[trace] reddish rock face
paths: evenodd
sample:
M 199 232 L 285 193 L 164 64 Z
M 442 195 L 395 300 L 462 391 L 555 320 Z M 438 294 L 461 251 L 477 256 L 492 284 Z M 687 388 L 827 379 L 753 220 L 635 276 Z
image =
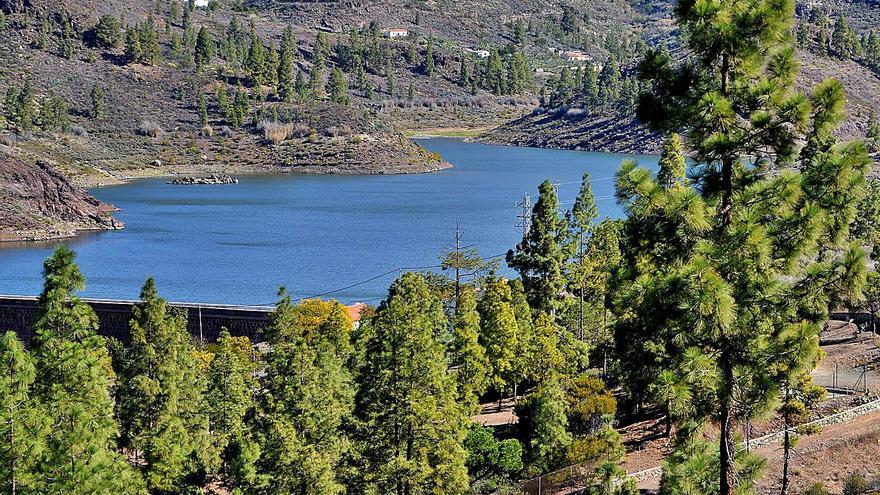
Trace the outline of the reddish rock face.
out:
M 32 164 L 11 156 L 0 154 L 0 241 L 19 240 L 34 240 L 74 236 L 78 230 L 122 229 L 123 224 L 112 216 L 115 207 L 98 200 L 83 189 L 70 182 L 65 176 L 42 161 Z

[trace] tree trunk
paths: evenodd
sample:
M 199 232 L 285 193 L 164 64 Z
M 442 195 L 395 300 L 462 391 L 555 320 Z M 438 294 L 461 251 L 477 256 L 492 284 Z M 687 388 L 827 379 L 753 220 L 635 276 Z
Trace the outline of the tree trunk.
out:
M 731 399 L 733 384 L 733 370 L 729 359 L 722 357 L 722 369 L 724 380 L 722 396 L 720 402 L 720 430 L 719 437 L 720 459 L 720 495 L 731 495 L 735 489 L 735 480 L 733 460 L 734 447 L 732 426 L 732 408 Z
M 787 411 L 783 415 L 784 427 L 783 438 L 783 457 L 782 480 L 780 495 L 787 495 L 789 486 L 789 478 L 788 474 L 789 470 L 789 462 L 791 454 L 791 443 L 790 434 L 789 415 Z M 786 390 L 786 395 L 788 395 L 788 390 Z
M 10 478 L 11 495 L 16 495 L 17 486 L 16 479 L 16 467 L 17 455 L 14 448 L 15 442 L 15 424 L 14 415 L 10 415 L 13 418 L 10 422 L 10 428 L 8 438 L 8 443 L 11 449 L 12 457 L 11 455 Z

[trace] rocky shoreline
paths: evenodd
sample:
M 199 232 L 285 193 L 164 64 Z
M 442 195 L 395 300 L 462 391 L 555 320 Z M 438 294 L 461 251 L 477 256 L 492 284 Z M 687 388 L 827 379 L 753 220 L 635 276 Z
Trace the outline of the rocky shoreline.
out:
M 48 163 L 40 160 L 33 163 L 0 151 L 0 242 L 29 241 L 41 241 L 72 237 L 83 231 L 110 230 L 122 229 L 125 225 L 112 215 L 118 208 L 98 200 L 81 187 L 73 183 Z

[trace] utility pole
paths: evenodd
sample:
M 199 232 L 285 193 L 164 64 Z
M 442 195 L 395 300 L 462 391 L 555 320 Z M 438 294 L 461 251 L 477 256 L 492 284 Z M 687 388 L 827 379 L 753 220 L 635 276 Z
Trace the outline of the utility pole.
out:
M 456 223 L 455 240 L 455 261 L 456 259 L 455 268 L 455 298 L 456 310 L 460 295 L 460 283 L 461 273 L 460 275 L 462 256 L 462 247 L 461 245 L 462 235 L 459 221 Z
M 527 243 L 531 224 L 532 204 L 530 195 L 526 193 L 521 201 L 514 206 L 522 208 L 522 213 L 517 216 L 518 221 L 516 228 L 522 232 L 523 236 L 523 244 Z

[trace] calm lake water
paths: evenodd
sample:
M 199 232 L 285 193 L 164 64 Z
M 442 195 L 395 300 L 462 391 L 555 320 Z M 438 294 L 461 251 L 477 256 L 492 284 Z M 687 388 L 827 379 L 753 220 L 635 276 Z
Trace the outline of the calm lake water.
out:
M 490 146 L 451 139 L 428 139 L 419 142 L 456 166 L 452 169 L 432 174 L 397 176 L 314 176 L 298 175 L 242 176 L 238 185 L 172 186 L 157 178 L 92 190 L 96 197 L 122 208 L 117 217 L 126 223 L 125 230 L 86 234 L 65 242 L 78 253 L 78 262 L 87 279 L 86 297 L 135 299 L 146 277 L 155 276 L 160 293 L 169 300 L 237 304 L 272 304 L 278 287 L 284 285 L 295 299 L 325 293 L 344 302 L 363 301 L 377 303 L 398 271 L 436 265 L 442 251 L 453 245 L 456 222 L 461 225 L 465 243 L 474 245 L 484 257 L 505 253 L 522 236 L 515 228 L 519 211 L 514 205 L 526 194 L 537 195 L 537 185 L 546 178 L 559 182 L 561 208 L 570 208 L 584 171 L 590 172 L 602 216 L 619 217 L 622 212 L 613 199 L 613 174 L 626 155 Z M 0 245 L 0 293 L 31 295 L 40 293 L 42 261 L 51 254 L 54 244 Z M 657 157 L 631 157 L 648 167 L 656 167 Z M 368 279 L 374 280 L 338 291 Z

